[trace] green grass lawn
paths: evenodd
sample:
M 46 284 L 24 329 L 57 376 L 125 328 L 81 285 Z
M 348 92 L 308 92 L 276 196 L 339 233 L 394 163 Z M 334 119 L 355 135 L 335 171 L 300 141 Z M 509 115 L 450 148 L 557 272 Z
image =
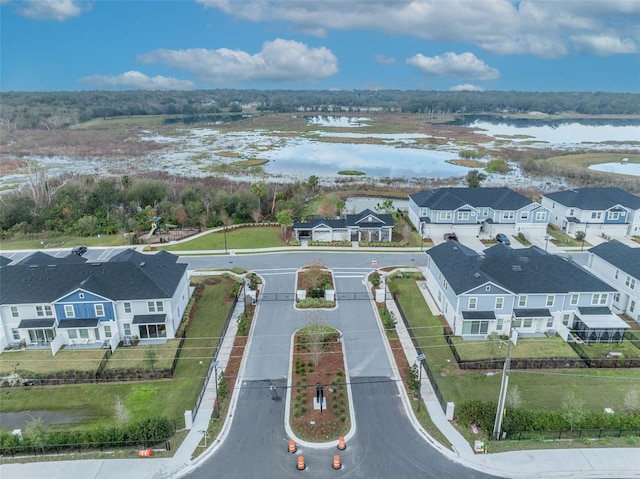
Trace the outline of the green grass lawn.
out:
M 73 247 L 77 245 L 85 245 L 89 247 L 105 247 L 122 246 L 128 244 L 128 238 L 118 234 L 114 235 L 103 235 L 99 238 L 96 236 L 87 237 L 65 236 L 51 236 L 43 235 L 35 239 L 22 239 L 0 240 L 0 249 L 9 250 L 36 249 L 48 249 L 53 248 L 58 249 L 63 248 L 68 248 L 70 253 Z
M 511 358 L 567 358 L 580 359 L 576 352 L 561 338 L 556 336 L 552 338 L 519 338 L 516 345 L 511 344 Z M 491 339 L 483 341 L 475 341 L 465 340 L 459 337 L 451 337 L 452 341 L 461 359 L 470 361 L 484 359 L 502 359 L 506 357 L 507 344 L 503 341 L 495 340 Z
M 86 418 L 74 427 L 95 427 L 112 425 L 114 418 L 114 409 L 117 398 L 123 401 L 133 420 L 158 415 L 178 420 L 181 424 L 185 410 L 192 408 L 203 384 L 210 361 L 214 353 L 232 303 L 228 301 L 228 294 L 234 283 L 229 279 L 217 277 L 217 283 L 205 286 L 204 292 L 189 330 L 189 334 L 172 380 L 165 380 L 141 382 L 82 384 L 66 386 L 57 386 L 2 389 L 1 412 L 53 410 L 81 412 Z M 3 352 L 0 359 L 6 357 Z
M 176 354 L 179 342 L 179 339 L 168 340 L 166 344 L 154 344 L 148 345 L 140 344 L 134 347 L 121 347 L 117 348 L 110 358 L 105 369 L 109 370 L 130 369 L 134 368 L 139 369 L 147 369 L 151 367 L 151 357 L 154 357 L 153 366 L 156 369 L 170 369 Z
M 5 376 L 15 372 L 22 377 L 28 377 L 32 374 L 46 374 L 65 370 L 88 371 L 95 371 L 100 363 L 105 353 L 105 349 L 75 349 L 70 348 L 61 350 L 53 357 L 50 349 L 17 351 L 9 351 L 3 352 L 0 356 L 0 376 Z
M 261 248 L 285 246 L 285 243 L 279 238 L 283 228 L 277 226 L 266 226 L 262 227 L 246 227 L 234 229 L 227 229 L 226 235 L 227 250 L 236 249 Z M 157 250 L 178 251 L 203 250 L 225 250 L 225 233 L 222 231 L 210 233 L 179 244 L 162 246 L 157 246 Z
M 624 409 L 625 398 L 631 391 L 640 389 L 640 369 L 599 369 L 577 368 L 573 369 L 546 369 L 512 370 L 510 374 L 509 390 L 517 387 L 521 397 L 520 407 L 545 410 L 560 410 L 568 392 L 573 392 L 583 403 L 586 411 L 603 411 L 606 406 L 620 411 Z M 497 401 L 501 380 L 500 371 L 491 371 L 494 375 L 488 376 L 484 372 L 462 371 L 457 368 L 454 358 L 442 334 L 443 329 L 438 317 L 431 314 L 414 279 L 393 278 L 389 282 L 390 287 L 399 294 L 398 299 L 416 339 L 426 356 L 429 366 L 446 401 L 461 402 L 470 400 Z M 557 342 L 560 338 L 542 338 L 538 347 L 535 337 L 517 341 L 522 348 L 517 354 L 531 357 L 531 351 L 539 349 L 544 355 L 564 354 L 565 346 Z M 516 352 L 519 348 L 515 346 L 512 351 Z M 473 352 L 470 345 L 469 356 Z
M 624 358 L 640 358 L 640 349 L 633 345 L 632 341 L 625 340 L 621 343 L 607 344 L 581 344 L 580 347 L 591 359 L 605 359 L 610 352 L 619 352 L 623 354 Z

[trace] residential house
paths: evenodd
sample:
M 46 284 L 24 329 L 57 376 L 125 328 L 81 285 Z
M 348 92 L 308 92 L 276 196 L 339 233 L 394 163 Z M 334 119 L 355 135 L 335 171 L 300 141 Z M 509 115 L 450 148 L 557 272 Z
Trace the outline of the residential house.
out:
M 542 195 L 542 204 L 550 213 L 550 222 L 573 237 L 580 231 L 584 233 L 586 237 L 594 235 L 607 237 L 636 236 L 640 235 L 640 198 L 619 188 L 613 187 L 591 187 L 566 190 Z
M 357 214 L 348 214 L 343 218 L 328 219 L 316 218 L 308 222 L 297 222 L 292 226 L 297 240 L 306 239 L 325 242 L 338 241 L 391 242 L 394 223 L 392 214 L 377 214 L 368 208 Z
M 584 341 L 619 342 L 628 325 L 610 311 L 615 289 L 573 261 L 547 253 L 538 247 L 512 249 L 502 244 L 491 247 L 480 254 L 456 241 L 448 241 L 426 251 L 428 260 L 425 275 L 427 287 L 442 312 L 454 335 L 470 339 L 487 337 L 490 333 L 509 334 L 513 328 L 522 336 L 538 336 L 558 332 L 567 339 L 570 330 L 578 332 Z
M 521 233 L 528 237 L 544 238 L 549 217 L 548 211 L 539 204 L 506 187 L 488 188 L 461 188 L 447 187 L 415 193 L 409 196 L 409 219 L 422 237 L 441 238 L 447 233 L 455 233 L 460 236 L 472 236 L 482 238 L 493 238 L 499 233 L 514 235 Z
M 640 323 L 640 247 L 630 247 L 616 240 L 612 240 L 589 249 L 589 256 L 587 266 L 597 275 L 617 290 L 613 297 L 612 306 Z
M 11 264 L 0 267 L 0 345 L 3 349 L 9 344 L 23 341 L 30 346 L 51 347 L 54 354 L 63 345 L 109 345 L 113 350 L 121 340 L 128 340 L 136 336 L 143 340 L 174 337 L 191 295 L 187 273 L 187 265 L 177 263 L 177 256 L 164 252 L 148 255 L 126 249 L 106 262 L 90 263 L 74 254 L 59 259 L 37 251 L 17 264 Z

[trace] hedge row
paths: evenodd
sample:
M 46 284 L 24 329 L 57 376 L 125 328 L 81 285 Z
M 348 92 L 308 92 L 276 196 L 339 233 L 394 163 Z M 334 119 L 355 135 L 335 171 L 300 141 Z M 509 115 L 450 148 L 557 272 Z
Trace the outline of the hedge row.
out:
M 589 412 L 579 415 L 574 415 L 570 419 L 562 412 L 527 410 L 516 408 L 508 408 L 502 426 L 502 430 L 517 431 L 543 431 L 577 429 L 640 429 L 640 414 L 612 414 Z M 481 427 L 487 430 L 493 430 L 497 406 L 496 403 L 479 401 L 470 401 L 456 405 L 456 420 L 467 428 L 474 421 Z M 572 425 L 569 419 L 576 421 Z
M 149 418 L 132 423 L 122 428 L 98 428 L 91 430 L 72 430 L 50 431 L 44 429 L 34 430 L 31 434 L 23 432 L 22 439 L 18 436 L 8 432 L 0 432 L 0 454 L 11 454 L 11 448 L 21 448 L 28 446 L 41 448 L 45 450 L 49 447 L 55 446 L 88 444 L 95 448 L 112 447 L 138 442 L 150 445 L 167 439 L 176 432 L 171 422 L 165 416 L 155 418 Z

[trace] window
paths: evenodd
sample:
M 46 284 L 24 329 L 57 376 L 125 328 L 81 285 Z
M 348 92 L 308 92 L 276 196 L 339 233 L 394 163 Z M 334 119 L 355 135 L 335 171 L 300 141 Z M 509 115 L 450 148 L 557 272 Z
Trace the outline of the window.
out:
M 125 314 L 126 313 L 131 313 L 132 311 L 131 303 L 129 302 L 125 302 L 123 305 Z
M 552 307 L 554 304 L 555 300 L 555 296 L 553 295 L 548 295 L 546 299 L 546 306 L 548 307 Z
M 489 322 L 487 321 L 476 321 L 463 321 L 463 334 L 487 334 L 488 330 L 488 326 Z
M 20 340 L 20 333 L 18 329 L 14 328 L 12 330 L 12 335 L 14 340 Z
M 512 322 L 512 326 L 513 328 L 517 328 L 522 326 L 522 319 L 518 318 L 514 318 Z
M 444 212 L 440 212 L 440 219 L 443 220 L 451 220 L 452 218 L 452 212 L 450 211 L 442 211 Z
M 69 339 L 77 339 L 78 335 L 77 333 L 77 329 L 68 329 L 68 335 Z
M 608 298 L 608 294 L 604 293 L 599 294 L 595 292 L 592 297 L 591 304 L 594 305 L 605 305 L 607 302 Z
M 84 293 L 79 293 L 79 297 L 80 299 L 84 299 L 85 296 Z
M 485 217 L 489 215 L 489 210 L 488 208 L 484 208 L 482 212 L 483 216 L 485 216 Z
M 148 311 L 151 312 L 163 312 L 164 310 L 163 303 L 162 301 L 158 301 L 154 302 L 149 300 L 148 305 Z
M 475 297 L 470 297 L 468 303 L 468 308 L 471 310 L 475 310 L 477 306 L 477 298 Z
M 514 212 L 512 211 L 505 211 L 504 213 L 503 211 L 502 218 L 504 220 L 510 220 L 514 219 Z
M 562 321 L 562 323 L 563 325 L 568 327 L 569 326 L 570 316 L 571 316 L 568 312 L 567 314 L 563 314 Z
M 636 304 L 635 300 L 633 300 L 630 302 L 629 311 L 631 313 L 633 313 L 635 309 Z
M 620 300 L 620 293 L 615 293 L 613 299 L 614 302 L 618 303 Z
M 530 328 L 532 325 L 533 319 L 531 318 L 524 318 L 524 327 L 526 328 Z
M 48 316 L 52 316 L 53 315 L 51 306 L 49 305 L 37 305 L 36 308 L 36 313 L 38 317 Z
M 504 298 L 502 297 L 497 297 L 495 301 L 495 309 L 498 310 L 502 309 L 504 304 Z
M 457 214 L 457 219 L 466 221 L 469 220 L 470 216 L 470 212 L 466 211 L 458 211 Z
M 616 269 L 614 276 L 614 280 L 615 279 L 617 280 L 619 277 L 619 270 Z
M 554 318 L 550 317 L 548 318 L 547 319 L 547 325 L 546 323 L 547 328 L 551 328 L 553 325 L 553 319 Z
M 104 331 L 105 337 L 106 338 L 108 339 L 112 337 L 111 327 L 109 325 L 105 325 L 104 327 Z
M 446 279 L 443 279 L 443 289 L 446 291 L 448 291 L 448 283 Z
M 502 330 L 504 326 L 504 319 L 502 318 L 497 318 L 496 329 L 498 330 Z
M 127 336 L 131 336 L 131 324 L 129 323 L 124 323 L 123 326 L 124 335 Z
M 525 220 L 527 220 L 529 217 L 529 212 L 527 211 L 522 211 L 520 214 L 520 219 Z
M 579 294 L 573 294 L 571 295 L 570 304 L 573 305 L 577 305 L 579 300 Z
M 84 328 L 80 329 L 79 330 L 79 334 L 80 338 L 84 339 L 88 339 L 89 337 L 89 333 L 88 329 Z
M 147 324 L 145 325 L 139 325 L 140 338 L 142 339 L 153 338 L 157 338 L 166 337 L 166 328 L 164 324 Z
M 73 305 L 66 305 L 64 306 L 65 316 L 67 317 L 71 317 L 69 318 L 75 317 L 75 315 Z
M 546 213 L 545 211 L 538 211 L 537 213 L 536 211 L 535 220 L 538 221 L 543 221 L 547 218 Z
M 13 318 L 17 318 L 21 317 L 19 315 L 18 307 L 16 306 L 12 306 L 10 307 L 11 311 L 11 314 Z
M 608 212 L 607 215 L 607 219 L 610 220 L 619 220 L 620 216 L 620 212 L 616 211 L 617 212 Z
M 569 209 L 568 217 L 569 216 L 574 216 L 575 213 L 573 212 L 575 211 L 574 208 L 573 208 Z
M 591 215 L 591 219 L 601 219 L 602 215 L 602 212 L 592 212 Z
M 96 316 L 99 317 L 101 317 L 105 316 L 104 307 L 102 304 L 95 304 L 94 307 Z
M 625 282 L 625 286 L 630 287 L 628 288 L 633 289 L 635 288 L 636 280 L 630 276 L 628 275 L 627 274 Z
M 527 296 L 525 295 L 520 295 L 518 299 L 518 306 L 521 307 L 525 307 L 527 303 Z

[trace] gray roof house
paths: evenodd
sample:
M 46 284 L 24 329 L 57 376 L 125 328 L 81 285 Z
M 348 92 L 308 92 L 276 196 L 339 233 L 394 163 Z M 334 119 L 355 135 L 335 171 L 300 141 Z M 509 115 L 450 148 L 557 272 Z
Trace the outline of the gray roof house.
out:
M 176 256 L 166 252 L 148 255 L 126 250 L 114 256 L 110 261 L 90 263 L 72 254 L 68 257 L 56 258 L 40 252 L 34 253 L 17 264 L 11 264 L 0 267 L 0 346 L 5 347 L 10 344 L 23 341 L 31 347 L 50 347 L 54 354 L 62 345 L 109 346 L 114 350 L 121 340 L 135 336 L 143 340 L 174 337 L 191 295 L 187 273 L 187 265 L 178 263 Z
M 423 237 L 440 238 L 447 233 L 455 233 L 460 236 L 472 236 L 482 238 L 493 238 L 499 233 L 514 235 L 521 233 L 528 237 L 532 236 L 543 237 L 548 223 L 548 212 L 541 205 L 507 187 L 487 188 L 462 188 L 449 187 L 425 191 L 409 195 L 409 218 L 416 229 Z
M 507 334 L 515 328 L 521 336 L 537 336 L 553 331 L 567 338 L 571 329 L 586 341 L 619 342 L 628 325 L 609 310 L 616 290 L 576 263 L 548 253 L 539 248 L 513 249 L 501 244 L 491 247 L 480 254 L 456 241 L 448 241 L 426 251 L 428 260 L 425 275 L 427 287 L 455 335 L 471 339 L 487 337 L 490 333 Z M 606 335 L 599 331 L 606 322 Z M 598 317 L 598 322 L 592 321 L 594 315 Z M 598 311 L 591 310 L 590 307 L 599 307 Z
M 613 298 L 612 306 L 640 323 L 640 247 L 630 247 L 618 241 L 614 240 L 599 245 L 589 249 L 589 256 L 587 265 L 593 273 L 601 278 L 617 290 Z
M 640 197 L 615 187 L 591 187 L 566 190 L 542 195 L 542 205 L 550 211 L 550 222 L 570 235 L 575 237 L 578 231 L 585 232 L 587 241 L 591 235 L 607 237 L 626 236 L 640 236 Z
M 392 234 L 394 223 L 393 216 L 389 214 L 380 214 L 368 209 L 356 214 L 348 214 L 343 218 L 326 219 L 322 218 L 315 218 L 307 222 L 297 222 L 293 224 L 293 230 L 298 240 L 307 239 L 326 242 L 337 241 L 355 241 L 388 242 L 392 241 Z

